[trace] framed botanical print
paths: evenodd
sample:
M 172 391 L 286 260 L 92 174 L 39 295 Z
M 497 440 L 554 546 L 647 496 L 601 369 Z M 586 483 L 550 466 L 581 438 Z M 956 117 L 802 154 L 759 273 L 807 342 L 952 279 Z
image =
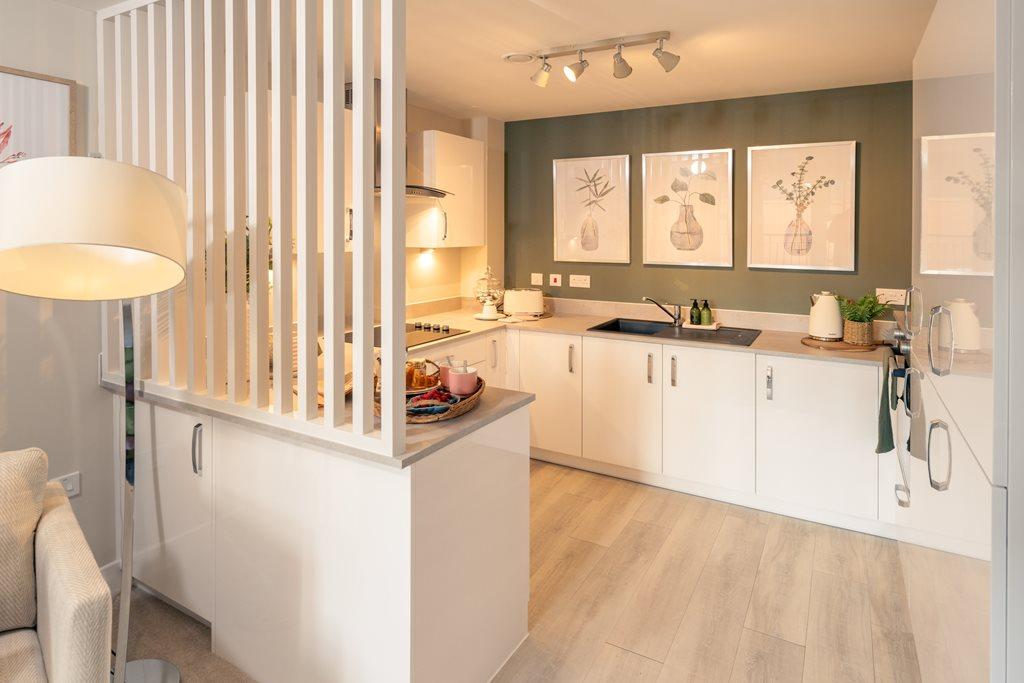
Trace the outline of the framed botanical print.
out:
M 630 262 L 629 155 L 617 155 L 553 160 L 554 261 L 583 262 L 625 263 Z
M 76 154 L 76 123 L 75 82 L 69 80 L 23 71 L 0 66 L 0 163 L 9 163 L 25 158 L 59 155 Z
M 733 155 L 731 149 L 717 149 L 643 154 L 643 263 L 648 264 L 711 267 L 731 267 L 733 263 L 733 236 L 732 189 Z
M 993 215 L 995 140 L 994 133 L 978 133 L 921 137 L 920 273 L 927 274 L 971 275 L 991 276 L 994 272 L 994 236 Z
M 855 270 L 856 141 L 749 147 L 748 155 L 748 267 L 829 271 L 851 271 Z

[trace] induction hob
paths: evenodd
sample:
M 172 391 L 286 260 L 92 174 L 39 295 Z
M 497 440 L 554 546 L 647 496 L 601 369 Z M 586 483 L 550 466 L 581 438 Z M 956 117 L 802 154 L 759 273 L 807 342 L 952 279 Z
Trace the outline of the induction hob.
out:
M 443 339 L 467 333 L 468 330 L 453 328 L 446 324 L 438 322 L 419 322 L 415 323 L 406 323 L 406 346 L 410 348 Z M 381 326 L 374 326 L 374 346 L 378 348 L 381 344 Z M 354 334 L 350 331 L 345 334 L 346 342 L 351 342 Z

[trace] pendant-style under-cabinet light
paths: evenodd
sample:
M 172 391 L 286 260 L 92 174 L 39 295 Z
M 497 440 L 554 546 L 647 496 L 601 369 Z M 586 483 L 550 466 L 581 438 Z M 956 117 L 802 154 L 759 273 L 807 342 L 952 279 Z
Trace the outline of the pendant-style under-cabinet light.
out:
M 652 53 L 666 73 L 672 71 L 676 66 L 680 60 L 680 56 L 664 50 L 664 37 L 658 41 L 658 47 Z
M 564 74 L 569 81 L 575 83 L 589 65 L 588 61 L 584 59 L 583 50 L 578 50 L 578 61 L 572 64 L 563 67 Z
M 613 76 L 620 79 L 628 77 L 632 72 L 632 68 L 624 58 L 622 55 L 622 47 L 621 43 L 617 48 L 616 52 L 613 58 Z
M 544 56 L 541 67 L 531 77 L 531 81 L 537 86 L 543 88 L 547 86 L 550 76 L 551 67 Z

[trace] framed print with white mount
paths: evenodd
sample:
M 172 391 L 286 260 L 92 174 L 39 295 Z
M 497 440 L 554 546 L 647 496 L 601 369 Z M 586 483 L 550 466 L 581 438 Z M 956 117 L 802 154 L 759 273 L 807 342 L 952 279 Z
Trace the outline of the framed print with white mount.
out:
M 643 154 L 643 264 L 709 267 L 731 267 L 733 263 L 733 153 L 732 149 L 717 149 Z
M 554 261 L 574 262 L 630 263 L 629 154 L 581 158 L 559 159 L 553 160 L 553 205 Z

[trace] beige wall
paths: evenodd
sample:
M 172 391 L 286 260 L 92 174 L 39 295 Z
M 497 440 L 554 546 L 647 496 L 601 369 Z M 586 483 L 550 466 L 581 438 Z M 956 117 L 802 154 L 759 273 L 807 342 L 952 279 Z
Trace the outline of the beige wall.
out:
M 48 452 L 51 478 L 76 471 L 81 472 L 81 494 L 71 502 L 100 566 L 115 560 L 114 511 L 115 487 L 111 401 L 108 393 L 98 387 L 97 374 L 100 339 L 98 304 L 48 301 L 0 293 L 0 451 L 38 445 Z M 0 65 L 72 79 L 79 83 L 78 96 L 80 154 L 96 148 L 95 60 L 95 14 L 47 0 L 0 0 Z

